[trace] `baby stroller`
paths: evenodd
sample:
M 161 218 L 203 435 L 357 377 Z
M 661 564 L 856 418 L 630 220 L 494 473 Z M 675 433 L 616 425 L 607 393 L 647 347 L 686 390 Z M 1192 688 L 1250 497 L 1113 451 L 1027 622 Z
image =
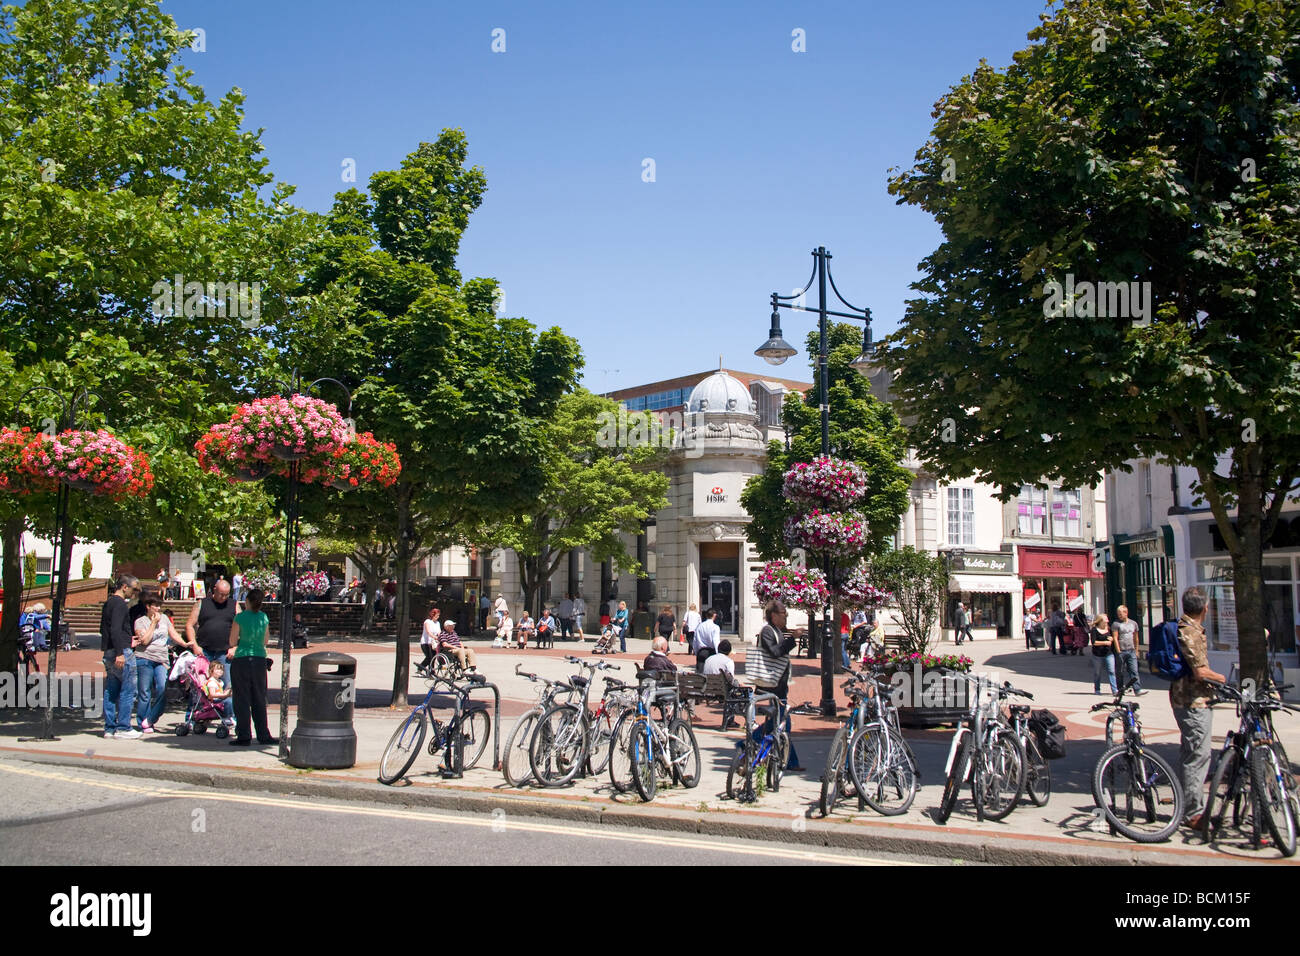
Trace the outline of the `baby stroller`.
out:
M 207 731 L 209 723 L 217 722 L 216 735 L 219 739 L 227 737 L 230 732 L 230 724 L 226 719 L 223 707 L 209 697 L 203 687 L 209 676 L 209 666 L 206 658 L 185 652 L 178 657 L 171 672 L 178 680 L 188 695 L 188 703 L 183 721 L 176 728 L 176 736 L 186 736 L 192 731 L 196 734 L 202 734 Z
M 614 645 L 619 635 L 619 628 L 614 623 L 609 623 L 602 628 L 600 636 L 593 649 L 592 653 L 614 653 L 615 649 Z

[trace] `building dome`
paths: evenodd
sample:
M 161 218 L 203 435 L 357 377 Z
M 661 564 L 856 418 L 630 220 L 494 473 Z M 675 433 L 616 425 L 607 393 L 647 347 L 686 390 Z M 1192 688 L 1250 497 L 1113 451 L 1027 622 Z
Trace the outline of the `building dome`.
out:
M 692 390 L 687 406 L 688 413 L 747 415 L 757 416 L 757 406 L 748 389 L 744 384 L 724 371 L 720 370 L 702 381 Z

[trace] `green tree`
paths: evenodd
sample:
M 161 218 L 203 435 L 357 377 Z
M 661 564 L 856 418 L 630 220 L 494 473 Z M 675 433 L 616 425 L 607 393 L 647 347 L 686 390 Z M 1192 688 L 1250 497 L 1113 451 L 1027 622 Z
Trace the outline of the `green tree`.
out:
M 397 634 L 393 689 L 393 705 L 405 704 L 409 672 L 409 613 L 407 587 L 411 563 L 421 554 L 467 541 L 467 531 L 528 508 L 543 480 L 544 428 L 563 394 L 573 387 L 582 359 L 576 342 L 556 329 L 537 331 L 527 320 L 496 315 L 497 284 L 489 279 L 463 280 L 454 266 L 460 238 L 487 185 L 481 169 L 466 166 L 467 144 L 460 130 L 444 130 L 435 143 L 421 143 L 396 170 L 374 174 L 368 195 L 354 188 L 338 195 L 322 237 L 312 248 L 302 293 L 348 303 L 329 317 L 309 315 L 282 326 L 284 352 L 307 373 L 335 377 L 352 389 L 357 427 L 396 444 L 404 465 L 397 487 L 359 492 L 376 498 L 362 507 L 367 515 L 387 506 L 391 518 L 366 527 L 365 534 L 391 543 L 398 583 Z M 344 530 L 311 510 L 313 522 L 344 538 Z M 335 507 L 354 507 L 353 495 L 335 496 Z
M 907 434 L 892 407 L 872 395 L 869 381 L 849 365 L 861 350 L 861 332 L 849 324 L 833 324 L 828 330 L 830 384 L 829 391 L 829 431 L 832 456 L 854 461 L 867 472 L 868 493 L 857 509 L 865 515 L 871 535 L 867 554 L 879 553 L 890 546 L 900 518 L 908 506 L 912 474 L 900 464 L 907 452 Z M 791 435 L 788 451 L 780 442 L 771 442 L 764 472 L 749 481 L 740 500 L 752 518 L 748 535 L 765 561 L 790 555 L 783 536 L 784 520 L 794 514 L 782 492 L 784 474 L 794 463 L 811 461 L 821 454 L 821 439 L 818 373 L 816 367 L 817 333 L 809 333 L 807 344 L 815 382 L 805 395 L 787 393 L 781 419 Z
M 88 552 L 83 558 L 81 569 L 81 579 L 88 579 L 91 577 L 93 570 L 93 563 L 91 555 Z
M 258 136 L 243 129 L 242 94 L 235 90 L 211 102 L 177 60 L 190 41 L 152 0 L 34 0 L 0 13 L 0 294 L 0 421 L 35 425 L 59 413 L 45 392 L 22 398 L 34 384 L 68 394 L 75 382 L 97 393 L 84 415 L 87 426 L 106 425 L 150 454 L 159 483 L 151 496 L 117 503 L 74 495 L 75 530 L 80 536 L 112 541 L 120 558 L 199 547 L 215 558 L 242 527 L 266 516 L 266 497 L 259 488 L 234 488 L 199 471 L 190 449 L 217 404 L 240 395 L 261 370 L 275 372 L 270 343 L 249 324 L 277 322 L 290 306 L 286 295 L 302 275 L 294 260 L 313 223 L 285 202 L 292 191 L 267 174 Z M 24 527 L 50 535 L 54 508 L 51 496 L 5 497 L 0 503 L 6 607 L 0 632 L 0 669 L 16 662 L 18 549 Z M 200 290 L 183 287 L 181 308 L 159 288 L 179 275 Z M 223 294 L 228 282 L 262 283 L 242 299 Z M 292 304 L 308 313 L 317 303 L 309 298 Z
M 892 592 L 903 634 L 900 650 L 905 653 L 927 653 L 932 645 L 941 605 L 948 593 L 948 571 L 943 558 L 906 546 L 902 550 L 887 552 L 873 557 L 870 564 L 870 578 L 875 586 Z
M 1193 468 L 1232 559 L 1243 674 L 1264 675 L 1262 552 L 1300 469 L 1300 220 L 1294 213 L 1300 202 L 1300 5 L 1284 0 L 1251 2 L 1068 0 L 1029 35 L 1033 42 L 1002 72 L 982 63 L 937 103 L 931 137 L 917 153 L 916 166 L 891 180 L 890 192 L 936 216 L 945 240 L 925 261 L 903 324 L 882 359 L 898 372 L 894 384 L 920 454 L 941 477 L 977 476 L 1012 497 L 1020 486 L 1057 478 L 1076 485 L 1096 484 L 1099 469 L 1154 455 Z
M 485 545 L 515 550 L 528 609 L 535 615 L 540 614 L 542 589 L 569 551 L 586 547 L 597 562 L 613 557 L 621 568 L 638 574 L 641 569 L 624 544 L 623 534 L 637 534 L 644 519 L 667 506 L 668 477 L 661 470 L 667 458 L 667 448 L 649 442 L 633 447 L 620 447 L 615 424 L 621 406 L 580 388 L 562 398 L 553 418 L 543 425 L 542 483 L 524 510 L 507 516 L 474 537 Z M 627 433 L 636 434 L 639 416 L 650 434 L 649 413 L 628 415 Z

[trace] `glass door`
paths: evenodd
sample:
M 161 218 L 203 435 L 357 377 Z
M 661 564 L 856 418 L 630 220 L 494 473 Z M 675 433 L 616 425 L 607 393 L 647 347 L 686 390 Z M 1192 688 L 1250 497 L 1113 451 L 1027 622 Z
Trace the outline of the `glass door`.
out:
M 737 628 L 735 600 L 736 578 L 732 576 L 709 576 L 706 580 L 706 592 L 708 596 L 708 606 L 718 611 L 716 622 L 723 633 L 736 633 Z

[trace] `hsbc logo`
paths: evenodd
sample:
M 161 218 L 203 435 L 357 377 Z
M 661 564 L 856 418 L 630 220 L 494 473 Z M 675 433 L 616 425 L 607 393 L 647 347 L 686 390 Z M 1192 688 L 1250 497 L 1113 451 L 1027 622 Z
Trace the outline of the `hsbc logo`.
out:
M 724 489 L 720 486 L 713 486 L 706 498 L 706 503 L 726 503 L 727 499 Z

